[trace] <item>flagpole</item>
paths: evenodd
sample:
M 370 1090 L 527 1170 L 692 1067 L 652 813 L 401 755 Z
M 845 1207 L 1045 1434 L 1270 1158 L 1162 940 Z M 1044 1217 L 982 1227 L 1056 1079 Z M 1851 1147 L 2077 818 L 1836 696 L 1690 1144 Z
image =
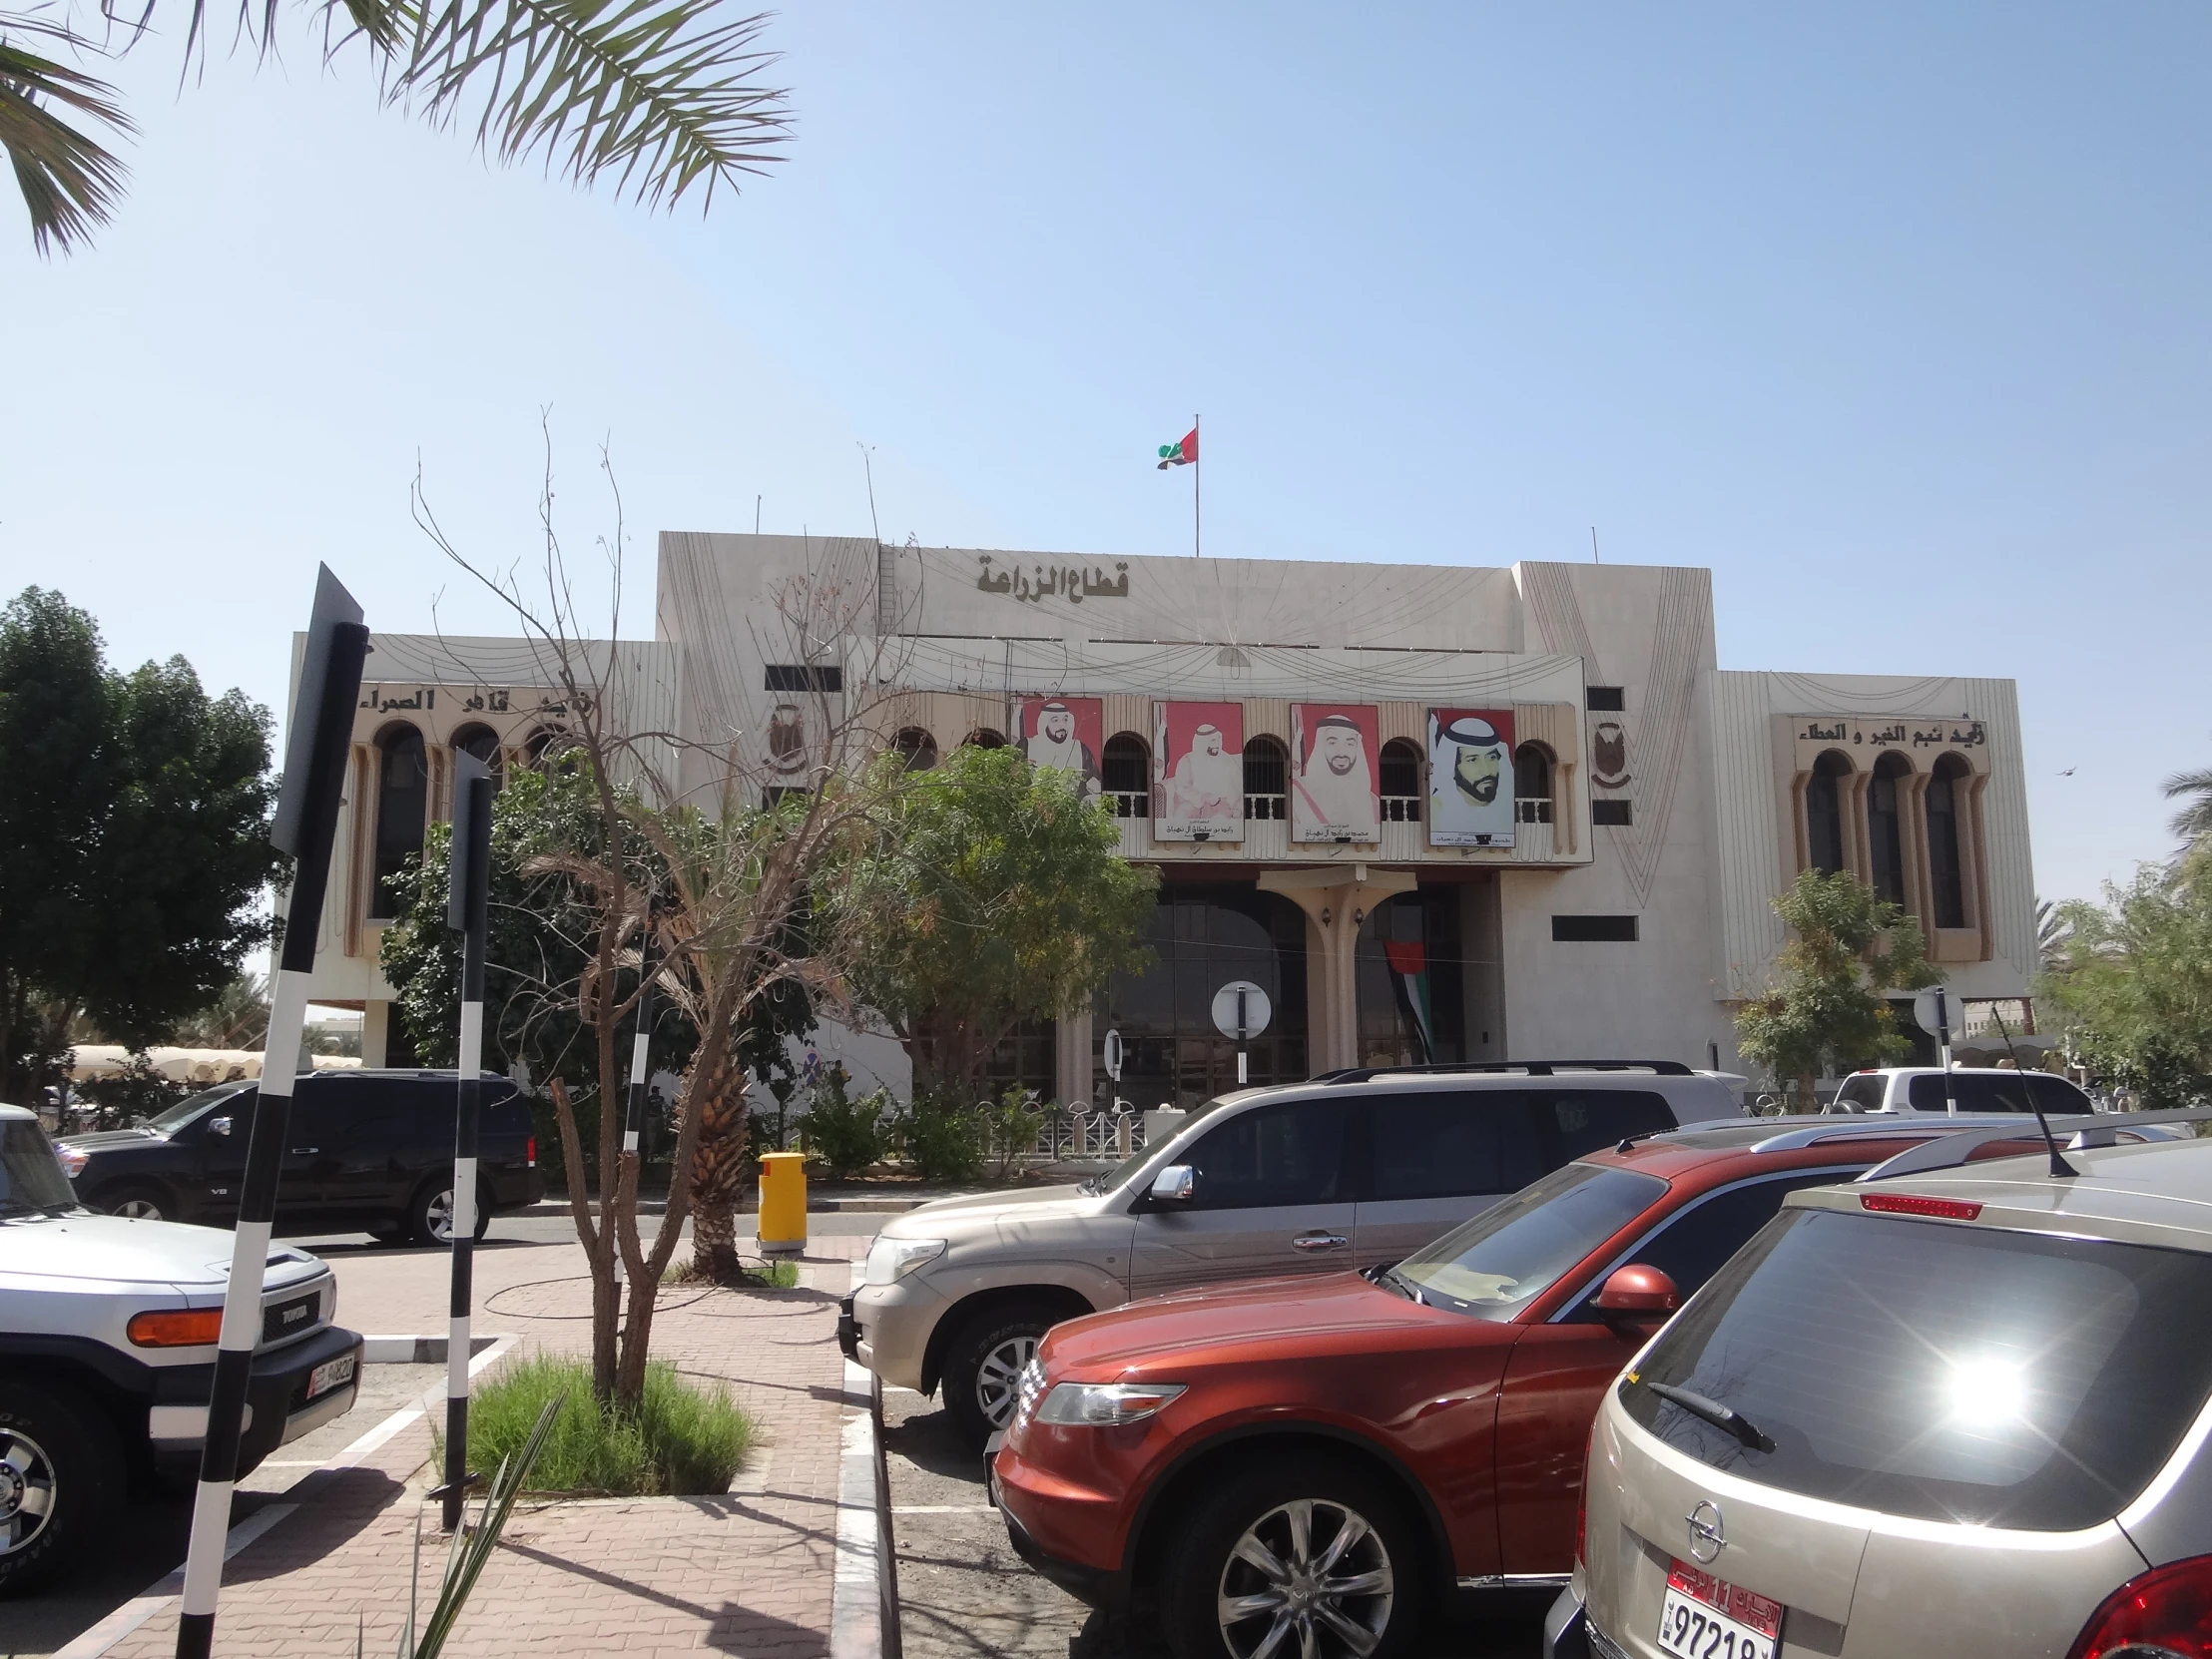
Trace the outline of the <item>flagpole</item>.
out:
M 1204 449 L 1198 414 L 1194 413 L 1194 438 L 1198 438 L 1198 453 L 1194 458 L 1194 559 L 1201 556 L 1201 521 L 1200 514 L 1202 473 Z

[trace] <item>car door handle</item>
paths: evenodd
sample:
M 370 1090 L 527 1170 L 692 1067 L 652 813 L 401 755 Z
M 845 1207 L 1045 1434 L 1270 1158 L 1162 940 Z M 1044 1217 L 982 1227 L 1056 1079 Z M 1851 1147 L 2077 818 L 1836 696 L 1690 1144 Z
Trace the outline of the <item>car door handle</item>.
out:
M 1306 1252 L 1332 1251 L 1348 1247 L 1352 1241 L 1345 1235 L 1325 1232 L 1309 1232 L 1295 1237 L 1292 1241 L 1294 1248 Z
M 298 1146 L 290 1149 L 290 1155 L 313 1155 L 319 1153 L 319 1148 L 314 1146 Z

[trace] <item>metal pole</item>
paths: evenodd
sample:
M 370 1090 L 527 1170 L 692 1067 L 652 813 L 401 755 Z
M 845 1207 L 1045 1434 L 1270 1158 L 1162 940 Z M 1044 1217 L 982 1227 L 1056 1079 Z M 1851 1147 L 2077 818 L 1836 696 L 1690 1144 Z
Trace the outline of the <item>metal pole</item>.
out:
M 260 1081 L 253 1113 L 189 1543 L 175 1652 L 179 1659 L 209 1659 L 256 1344 L 261 1336 L 262 1297 L 307 995 L 368 637 L 361 611 L 325 566 L 319 571 L 280 798 L 270 840 L 295 860 Z
M 650 1035 L 653 1023 L 652 966 L 653 918 L 649 907 L 640 948 L 640 980 L 636 1010 L 637 1016 L 622 1151 L 642 1161 L 642 1131 L 648 1098 L 649 1054 Z
M 458 754 L 448 922 L 463 932 L 464 946 L 460 1008 L 450 1247 L 451 1251 L 442 1526 L 450 1532 L 460 1524 L 467 1490 L 467 1434 L 471 1349 L 473 1247 L 476 1230 L 481 1097 L 481 1071 L 492 793 L 488 771 L 479 759 Z
M 1193 459 L 1194 473 L 1194 559 L 1201 555 L 1201 527 L 1200 506 L 1204 447 L 1200 431 L 1200 417 L 1194 413 L 1194 438 L 1198 438 L 1198 453 Z
M 1935 989 L 1939 1055 L 1943 1076 L 1946 1113 L 1955 1116 L 1958 1110 L 1952 1077 L 1952 1060 L 1946 990 L 1938 984 Z

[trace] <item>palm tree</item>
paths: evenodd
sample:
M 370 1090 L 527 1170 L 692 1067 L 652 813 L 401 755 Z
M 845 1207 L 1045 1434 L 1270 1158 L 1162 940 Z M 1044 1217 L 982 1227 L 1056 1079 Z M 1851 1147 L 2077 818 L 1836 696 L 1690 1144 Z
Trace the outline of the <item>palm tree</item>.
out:
M 2212 767 L 2176 773 L 2165 781 L 2162 791 L 2169 800 L 2193 797 L 2170 821 L 2170 830 L 2190 847 L 2201 837 L 2212 832 Z
M 760 80 L 781 55 L 756 48 L 766 14 L 713 22 L 718 0 L 296 0 L 319 28 L 326 61 L 356 43 L 373 62 L 384 102 L 406 108 L 440 127 L 473 119 L 476 144 L 509 165 L 538 156 L 580 186 L 612 174 L 635 201 L 668 207 L 697 187 L 707 207 L 715 191 L 780 160 L 791 120 L 784 92 Z M 100 31 L 79 28 L 73 10 L 53 11 L 54 0 L 0 0 L 0 147 L 12 165 L 40 252 L 72 251 L 113 215 L 128 169 L 87 127 L 126 138 L 136 130 L 112 87 L 62 59 L 120 58 L 148 35 L 160 0 L 143 0 L 143 9 L 102 0 Z M 274 50 L 279 0 L 241 0 L 239 35 L 264 57 Z M 206 46 L 206 0 L 177 0 L 190 6 L 185 53 L 187 70 Z
M 2071 930 L 2070 922 L 2056 910 L 2052 902 L 2038 897 L 2034 900 L 2038 962 L 2039 970 L 2046 973 L 2054 971 L 2061 965 Z

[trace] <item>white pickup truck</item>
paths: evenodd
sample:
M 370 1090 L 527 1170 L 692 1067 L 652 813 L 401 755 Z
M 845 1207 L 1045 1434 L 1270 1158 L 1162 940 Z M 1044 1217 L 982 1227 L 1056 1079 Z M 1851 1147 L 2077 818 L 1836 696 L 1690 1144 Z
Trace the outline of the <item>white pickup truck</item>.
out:
M 28 1589 L 62 1571 L 93 1546 L 116 1517 L 133 1475 L 190 1479 L 198 1473 L 233 1236 L 210 1228 L 92 1214 L 81 1206 L 33 1113 L 0 1104 L 0 1598 Z M 337 1286 L 328 1266 L 303 1251 L 278 1245 L 269 1252 L 263 1282 L 263 1335 L 256 1352 L 237 1474 L 243 1476 L 280 1445 L 346 1412 L 354 1402 L 362 1341 L 333 1323 Z

